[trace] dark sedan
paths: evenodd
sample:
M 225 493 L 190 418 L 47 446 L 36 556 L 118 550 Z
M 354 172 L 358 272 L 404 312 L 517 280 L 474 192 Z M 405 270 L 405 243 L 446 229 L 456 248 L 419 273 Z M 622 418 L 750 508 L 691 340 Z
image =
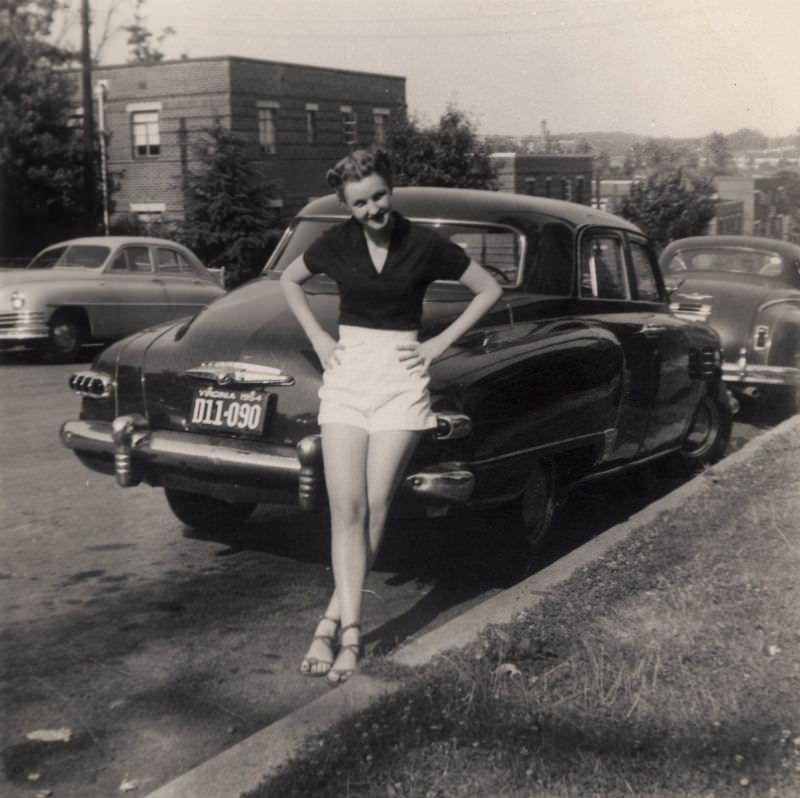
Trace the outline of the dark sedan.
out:
M 733 235 L 683 238 L 670 243 L 663 251 L 660 261 L 667 280 L 673 290 L 673 308 L 676 315 L 689 320 L 699 320 L 710 324 L 721 337 L 724 351 L 723 378 L 732 390 L 754 397 L 765 394 L 791 412 L 797 409 L 800 396 L 800 245 L 780 240 L 742 235 Z
M 484 319 L 431 366 L 431 391 L 439 428 L 419 447 L 403 482 L 405 504 L 439 514 L 455 507 L 511 502 L 534 544 L 546 533 L 555 506 L 573 484 L 670 456 L 696 466 L 722 455 L 730 434 L 732 405 L 721 379 L 719 338 L 710 328 L 678 320 L 669 312 L 668 297 L 651 245 L 638 228 L 619 218 L 581 205 L 499 192 L 409 188 L 396 190 L 393 204 L 402 214 L 452 239 L 497 276 L 505 294 Z M 62 440 L 89 468 L 116 476 L 119 485 L 147 484 L 163 487 L 173 512 L 190 527 L 223 527 L 244 520 L 257 503 L 287 501 L 313 508 L 324 494 L 317 415 L 321 366 L 286 304 L 278 283 L 281 271 L 323 231 L 343 219 L 344 208 L 332 195 L 312 202 L 294 219 L 260 278 L 233 291 L 191 320 L 147 330 L 110 346 L 88 370 L 74 374 L 70 384 L 83 398 L 80 418 L 63 424 Z M 422 338 L 437 333 L 459 313 L 472 295 L 458 283 L 440 282 L 430 287 L 425 300 Z M 338 303 L 336 285 L 322 275 L 305 284 L 316 316 L 335 334 Z

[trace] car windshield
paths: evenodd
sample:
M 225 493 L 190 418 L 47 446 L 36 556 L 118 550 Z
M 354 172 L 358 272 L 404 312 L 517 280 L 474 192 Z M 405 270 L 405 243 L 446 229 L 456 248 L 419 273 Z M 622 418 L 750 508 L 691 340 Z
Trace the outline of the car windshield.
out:
M 780 255 L 773 251 L 734 247 L 714 247 L 677 251 L 666 266 L 667 274 L 681 274 L 687 272 L 720 271 L 775 277 L 782 274 L 782 260 Z
M 35 257 L 26 268 L 33 269 L 40 269 L 56 267 L 68 267 L 97 268 L 103 264 L 111 251 L 109 247 L 98 245 L 74 245 L 66 247 L 57 247 L 46 250 Z
M 453 223 L 445 221 L 429 222 L 423 220 L 419 222 L 433 228 L 440 234 L 462 247 L 468 256 L 491 271 L 502 285 L 510 286 L 518 284 L 521 260 L 522 244 L 520 235 L 514 230 L 505 227 L 478 223 Z M 269 271 L 281 271 L 306 250 L 319 235 L 341 221 L 337 219 L 302 219 L 291 228 L 283 246 L 268 265 Z

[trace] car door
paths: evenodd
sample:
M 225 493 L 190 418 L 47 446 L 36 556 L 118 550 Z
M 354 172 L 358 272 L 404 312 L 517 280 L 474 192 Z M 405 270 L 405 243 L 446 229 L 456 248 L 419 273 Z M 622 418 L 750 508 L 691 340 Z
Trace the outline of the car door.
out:
M 107 327 L 99 337 L 117 338 L 153 325 L 169 320 L 172 316 L 165 283 L 154 270 L 150 245 L 135 244 L 122 246 L 109 265 L 104 280 L 114 298 L 112 313 L 108 314 Z
M 606 462 L 629 461 L 640 455 L 644 448 L 653 401 L 655 385 L 654 340 L 645 328 L 651 320 L 652 313 L 631 301 L 629 270 L 626 265 L 626 240 L 621 231 L 603 228 L 590 228 L 581 234 L 579 244 L 580 305 L 582 314 L 591 322 L 609 330 L 619 342 L 624 354 L 624 376 L 617 428 L 617 439 Z
M 645 239 L 628 234 L 629 274 L 632 302 L 638 305 L 645 317 L 639 334 L 648 342 L 652 367 L 652 407 L 644 444 L 645 451 L 652 452 L 676 444 L 682 437 L 695 402 L 695 388 L 690 378 L 690 341 L 685 322 L 676 318 L 669 312 L 667 298 L 654 254 Z
M 155 249 L 155 264 L 158 276 L 163 281 L 169 300 L 172 318 L 177 318 L 196 314 L 222 293 L 221 287 L 195 271 L 189 261 L 178 249 L 158 245 Z

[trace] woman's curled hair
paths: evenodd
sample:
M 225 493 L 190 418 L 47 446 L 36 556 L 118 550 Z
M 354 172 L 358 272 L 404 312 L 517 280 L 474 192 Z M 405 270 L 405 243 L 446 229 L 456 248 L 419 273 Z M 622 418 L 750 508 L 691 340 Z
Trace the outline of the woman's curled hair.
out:
M 344 201 L 344 187 L 346 183 L 359 181 L 373 174 L 379 175 L 386 183 L 388 187 L 392 189 L 392 172 L 390 156 L 384 149 L 367 150 L 361 149 L 352 152 L 337 162 L 333 168 L 327 171 L 326 178 L 329 185 L 336 193 L 340 200 Z

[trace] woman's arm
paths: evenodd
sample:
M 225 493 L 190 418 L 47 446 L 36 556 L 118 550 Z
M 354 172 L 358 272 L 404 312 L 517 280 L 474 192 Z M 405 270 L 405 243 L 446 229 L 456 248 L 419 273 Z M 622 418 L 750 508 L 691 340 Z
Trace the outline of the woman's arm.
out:
M 324 369 L 328 367 L 338 348 L 338 343 L 322 327 L 312 312 L 306 295 L 302 285 L 313 276 L 306 265 L 302 254 L 292 262 L 283 272 L 280 279 L 280 285 L 290 308 L 312 345 Z
M 482 316 L 502 297 L 502 289 L 493 276 L 476 262 L 472 260 L 459 281 L 474 293 L 474 297 L 459 316 L 439 334 L 423 342 L 416 348 L 416 352 L 426 366 L 446 351 L 446 349 L 479 321 Z M 414 357 L 414 352 L 410 350 L 407 357 L 401 357 L 409 368 L 413 368 L 421 362 Z

